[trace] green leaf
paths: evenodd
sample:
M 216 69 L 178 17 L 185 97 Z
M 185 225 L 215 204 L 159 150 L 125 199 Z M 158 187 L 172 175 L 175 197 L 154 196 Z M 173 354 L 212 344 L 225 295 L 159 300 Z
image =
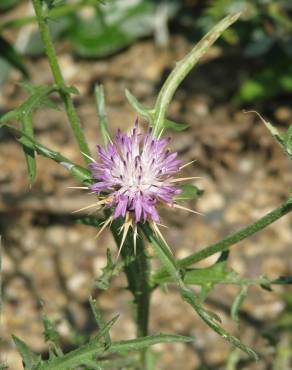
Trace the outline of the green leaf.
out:
M 27 164 L 28 172 L 31 185 L 34 182 L 36 174 L 36 166 L 35 153 L 28 140 L 26 140 L 26 144 L 23 145 L 23 148 Z M 32 113 L 30 112 L 29 114 L 23 115 L 22 120 L 22 128 L 25 133 L 33 138 L 34 132 L 33 133 L 33 128 Z
M 54 324 L 53 323 L 48 317 L 46 314 L 44 314 L 42 319 L 44 327 L 44 332 L 45 340 L 48 341 L 52 341 L 50 342 L 57 344 L 55 345 L 59 345 L 59 335 L 55 328 Z
M 91 57 L 105 57 L 110 55 L 120 50 L 135 40 L 125 33 L 120 30 L 118 26 L 112 26 L 101 32 L 94 19 L 85 23 L 81 22 L 75 31 L 70 32 L 69 37 L 73 45 L 74 50 L 79 56 L 88 58 Z M 95 38 L 92 32 L 95 31 Z
M 175 282 L 178 282 L 179 285 L 184 286 L 180 269 L 177 266 L 176 262 L 172 253 L 168 245 L 160 238 L 155 236 L 149 225 L 146 223 L 141 225 L 141 228 L 154 249 L 156 255 L 161 263 Z
M 20 1 L 21 0 L 1 0 L 0 5 L 0 11 L 5 11 L 17 5 Z
M 231 308 L 231 317 L 236 324 L 239 330 L 239 328 L 240 322 L 238 313 L 247 295 L 248 288 L 246 288 L 248 287 L 244 285 L 242 286 L 241 286 L 235 298 Z
M 153 118 L 151 113 L 148 109 L 144 108 L 142 104 L 131 94 L 129 90 L 125 89 L 125 94 L 129 102 L 132 106 L 137 112 L 139 114 L 143 117 L 148 120 L 149 124 L 152 125 Z
M 155 28 L 155 6 L 154 2 L 145 0 L 138 0 L 134 2 L 122 0 L 109 2 L 103 7 L 99 7 L 95 15 L 87 19 L 77 18 L 78 20 L 68 32 L 67 35 L 73 44 L 74 50 L 77 54 L 83 57 L 102 57 L 110 55 L 120 50 L 129 45 L 138 38 L 151 34 Z M 171 5 L 169 8 L 173 8 Z
M 125 92 L 127 98 L 129 102 L 136 111 L 143 117 L 148 121 L 151 126 L 153 125 L 154 115 L 154 110 L 152 110 L 144 108 L 142 104 L 138 102 L 138 100 L 131 94 L 129 90 L 126 89 Z M 178 132 L 182 131 L 188 128 L 189 126 L 188 124 L 178 123 L 168 119 L 165 119 L 163 125 L 165 129 L 169 129 Z
M 25 342 L 24 342 L 16 336 L 12 335 L 13 340 L 22 358 L 25 365 L 25 370 L 34 370 L 36 365 L 40 364 L 40 358 L 33 353 L 26 344 Z
M 102 273 L 100 277 L 95 281 L 96 285 L 99 289 L 106 290 L 109 288 L 110 282 L 113 276 L 117 275 L 119 273 L 120 269 L 119 269 L 117 264 L 114 263 L 112 257 L 110 249 L 107 249 L 107 261 L 106 266 L 102 269 Z
M 99 308 L 98 308 L 96 300 L 91 297 L 89 299 L 89 304 L 90 302 L 91 309 L 94 315 L 95 320 L 99 328 L 105 327 L 105 323 L 103 319 Z M 109 328 L 106 332 L 105 330 L 102 335 L 103 335 L 105 340 L 105 344 L 106 348 L 109 348 L 111 344 L 111 341 L 109 333 Z M 116 320 L 118 317 L 117 315 Z
M 32 148 L 39 154 L 43 156 L 51 159 L 58 163 L 67 169 L 76 179 L 85 184 L 89 184 L 92 183 L 92 179 L 91 172 L 87 169 L 74 163 L 59 153 L 51 150 L 38 142 L 34 139 L 27 135 L 22 131 L 13 126 L 8 124 L 4 123 L 0 124 L 0 128 L 3 127 L 7 129 L 13 133 L 19 138 L 18 141 L 24 145 L 26 145 L 30 148 Z
M 292 284 L 292 276 L 282 276 L 270 282 L 273 284 L 285 285 L 289 285 Z
M 163 125 L 165 129 L 170 129 L 175 131 L 178 132 L 182 131 L 190 127 L 188 126 L 190 125 L 182 123 L 178 123 L 168 119 L 165 119 Z
M 227 271 L 223 271 L 217 267 L 216 263 L 215 265 L 205 268 L 190 269 L 185 272 L 184 276 L 184 280 L 186 284 L 197 285 L 214 284 L 223 283 L 226 281 L 230 282 L 229 281 L 238 275 L 236 273 L 232 271 L 228 272 Z
M 218 334 L 224 338 L 233 345 L 239 348 L 246 353 L 252 358 L 256 360 L 259 359 L 257 355 L 252 349 L 245 345 L 237 338 L 229 333 L 219 325 L 220 319 L 217 314 L 205 309 L 198 298 L 185 284 L 182 277 L 182 273 L 179 268 L 173 256 L 165 242 L 161 238 L 154 235 L 149 225 L 144 223 L 141 227 L 146 236 L 151 243 L 156 255 L 164 267 L 177 284 L 179 288 L 182 299 L 193 307 L 197 313 L 206 324 Z M 226 259 L 226 253 L 219 260 L 218 262 L 224 264 Z M 223 267 L 219 265 L 219 269 Z
M 184 275 L 184 280 L 186 284 L 208 285 L 209 288 L 211 288 L 218 283 L 224 283 L 224 282 L 236 279 L 237 275 L 234 271 L 226 271 L 226 263 L 229 255 L 229 251 L 223 251 L 217 261 L 212 265 L 206 268 L 187 269 Z
M 135 351 L 152 346 L 156 344 L 162 343 L 193 342 L 195 338 L 185 336 L 169 334 L 159 334 L 157 335 L 147 336 L 131 340 L 127 340 L 113 343 L 109 350 L 110 353 L 124 353 L 130 351 Z
M 253 77 L 248 79 L 243 82 L 235 99 L 240 102 L 249 102 L 260 101 L 265 99 L 269 99 L 274 97 L 285 92 L 292 92 L 292 79 L 291 75 L 292 71 L 292 67 L 290 62 L 286 55 L 279 55 L 275 61 L 271 61 L 269 65 L 264 68 L 259 70 Z
M 98 363 L 101 369 L 111 369 L 109 370 L 118 369 L 134 369 L 138 368 L 140 362 L 138 357 L 136 356 L 132 356 L 126 355 L 125 358 L 116 359 L 110 360 L 99 360 Z M 90 363 L 89 366 L 93 366 Z
M 204 322 L 218 334 L 227 340 L 231 344 L 240 349 L 247 354 L 254 360 L 258 360 L 258 355 L 252 349 L 245 345 L 236 337 L 230 334 L 217 323 L 218 319 L 213 313 L 202 308 L 194 298 L 194 295 L 189 290 L 183 289 L 182 293 L 184 298 L 190 305 L 194 307 L 197 312 Z
M 38 108 L 42 107 L 46 107 L 58 109 L 57 105 L 48 97 L 52 92 L 57 91 L 57 86 L 48 86 L 46 85 L 36 86 L 29 84 L 21 84 L 22 88 L 23 87 L 31 93 L 31 96 L 22 104 L 18 107 L 2 116 L 0 119 L 0 123 L 8 122 L 15 119 L 21 121 L 25 118 L 30 115 Z
M 105 110 L 105 105 L 104 92 L 103 85 L 96 85 L 95 88 L 95 93 L 97 109 L 99 120 L 99 125 L 102 137 L 103 137 L 104 144 L 107 145 L 110 140 L 111 142 L 111 139 L 107 124 L 107 122 Z
M 103 337 L 104 337 L 105 341 L 105 349 L 107 349 L 111 346 L 111 342 L 109 334 L 110 329 L 111 329 L 118 319 L 120 315 L 119 314 L 115 316 L 111 319 L 111 320 L 103 325 L 100 329 L 95 339 L 99 339 Z M 99 317 L 95 316 L 96 321 L 98 318 Z M 100 316 L 99 322 L 101 322 L 101 318 Z M 96 315 L 97 312 L 96 310 L 94 313 Z M 91 307 L 93 307 L 92 305 Z
M 56 329 L 54 323 L 49 319 L 47 315 L 44 314 L 42 319 L 44 328 L 44 333 L 45 341 L 47 342 L 51 342 L 53 346 L 54 351 L 52 355 L 60 356 L 64 355 L 63 354 L 60 343 L 60 338 L 59 334 Z
M 216 19 L 220 18 L 225 15 L 226 15 L 226 12 L 230 11 L 230 7 L 234 1 L 235 0 L 211 0 L 208 2 L 208 6 L 204 9 L 204 16 L 208 16 Z M 240 4 L 241 6 L 243 5 L 241 4 Z
M 243 102 L 252 102 L 252 101 L 264 99 L 269 97 L 269 93 L 268 96 L 266 92 L 265 86 L 258 81 L 254 79 L 249 79 L 251 80 L 246 80 L 241 86 L 237 98 L 236 96 L 236 100 L 239 100 Z
M 286 133 L 281 134 L 275 126 L 274 126 L 269 122 L 265 121 L 263 117 L 261 116 L 256 112 L 254 113 L 257 113 L 260 118 L 267 128 L 271 134 L 288 155 L 291 160 L 292 158 L 292 125 L 290 125 Z
M 64 88 L 62 88 L 62 91 L 66 93 L 77 95 L 80 95 L 80 91 L 76 88 L 78 87 L 72 86 L 67 86 Z
M 185 184 L 180 186 L 181 192 L 181 193 L 176 196 L 175 199 L 177 201 L 183 201 L 196 199 L 203 195 L 204 191 L 200 189 L 196 186 L 191 184 Z
M 95 284 L 99 289 L 106 290 L 109 288 L 111 279 L 119 274 L 123 269 L 126 264 L 126 261 L 114 263 L 110 249 L 108 247 L 107 252 L 107 261 L 106 266 L 102 268 L 102 274 L 95 280 Z M 97 227 L 101 227 L 106 220 L 107 219 L 101 219 L 94 216 L 87 216 L 77 220 L 77 222 L 87 225 Z M 130 263 L 130 261 L 127 262 Z
M 11 71 L 12 67 L 7 60 L 6 60 L 0 56 L 0 86 L 2 86 L 7 80 Z
M 63 357 L 54 359 L 46 362 L 39 366 L 38 370 L 66 370 L 75 368 L 82 365 L 86 365 L 88 362 L 91 363 L 93 358 L 99 355 L 116 354 L 122 354 L 131 351 L 137 351 L 161 343 L 190 342 L 194 340 L 193 338 L 184 336 L 168 334 L 158 334 L 160 335 L 155 335 L 117 342 L 113 342 L 107 350 L 98 343 L 96 339 L 91 340 L 89 343 L 64 355 Z
M 20 55 L 11 44 L 2 37 L 0 35 L 0 56 L 10 63 L 13 67 L 19 70 L 25 78 L 29 78 L 29 73 L 26 67 L 22 57 Z
M 103 218 L 99 218 L 95 216 L 84 216 L 86 217 L 78 218 L 77 221 L 78 223 L 90 226 L 98 227 L 102 226 L 102 225 L 105 221 L 105 219 Z

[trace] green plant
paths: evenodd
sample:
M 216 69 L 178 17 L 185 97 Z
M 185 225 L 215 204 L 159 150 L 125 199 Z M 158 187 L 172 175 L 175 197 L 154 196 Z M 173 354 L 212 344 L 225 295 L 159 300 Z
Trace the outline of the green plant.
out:
M 149 308 L 151 301 L 151 294 L 155 288 L 166 283 L 175 284 L 182 300 L 191 307 L 208 326 L 234 346 L 238 348 L 255 360 L 259 357 L 254 351 L 224 329 L 217 314 L 206 309 L 204 305 L 205 300 L 212 288 L 218 284 L 234 284 L 240 286 L 232 308 L 232 318 L 238 323 L 238 311 L 250 285 L 258 285 L 266 289 L 275 284 L 291 284 L 291 278 L 270 279 L 263 276 L 253 279 L 246 279 L 227 269 L 228 250 L 242 240 L 252 235 L 292 211 L 292 200 L 289 196 L 287 201 L 254 223 L 199 251 L 181 260 L 176 260 L 162 235 L 153 222 L 138 220 L 133 230 L 127 227 L 127 218 L 121 216 L 113 220 L 112 214 L 114 210 L 112 205 L 104 208 L 104 218 L 90 216 L 80 221 L 101 230 L 108 225 L 121 252 L 121 261 L 114 262 L 109 251 L 107 257 L 107 263 L 98 282 L 100 288 L 110 289 L 111 277 L 123 271 L 126 275 L 129 289 L 133 296 L 136 307 L 137 338 L 113 343 L 110 337 L 110 330 L 117 320 L 118 315 L 108 322 L 104 321 L 94 300 L 90 299 L 91 308 L 99 329 L 98 333 L 85 344 L 67 353 L 63 353 L 54 324 L 44 316 L 45 339 L 50 342 L 50 358 L 46 360 L 33 353 L 21 339 L 12 337 L 23 359 L 25 370 L 60 370 L 75 369 L 81 366 L 91 369 L 97 369 L 122 367 L 148 369 L 154 369 L 153 356 L 150 347 L 158 343 L 171 342 L 191 342 L 193 338 L 171 334 L 148 335 Z M 85 164 L 92 162 L 90 152 L 72 101 L 71 94 L 77 93 L 75 88 L 66 86 L 53 45 L 49 29 L 46 9 L 40 0 L 32 0 L 45 49 L 55 82 L 54 86 L 38 86 L 26 85 L 31 95 L 21 106 L 2 116 L 0 120 L 1 126 L 14 134 L 23 147 L 27 162 L 30 181 L 34 181 L 36 170 L 35 153 L 50 159 L 65 167 L 83 187 L 89 187 L 96 183 L 90 170 L 74 163 L 59 153 L 55 152 L 38 142 L 34 137 L 33 122 L 34 111 L 48 105 L 53 106 L 49 96 L 55 91 L 59 94 L 63 102 L 67 116 Z M 226 29 L 240 17 L 241 11 L 227 16 L 213 27 L 185 58 L 178 63 L 161 88 L 153 108 L 144 108 L 130 92 L 126 92 L 127 97 L 136 111 L 146 119 L 152 129 L 153 141 L 160 139 L 167 127 L 179 132 L 183 126 L 166 118 L 168 107 L 178 86 L 199 60 Z M 101 134 L 105 143 L 111 140 L 107 127 L 102 87 L 96 87 L 96 93 Z M 272 126 L 265 122 L 266 125 L 287 153 L 291 157 L 291 126 L 286 134 L 281 134 Z M 207 268 L 191 268 L 192 265 L 218 252 L 222 252 L 216 263 Z M 196 187 L 189 185 L 182 187 L 181 200 L 198 197 L 201 193 Z M 150 243 L 161 266 L 157 271 L 151 271 L 151 262 L 144 242 Z M 191 288 L 192 284 L 201 287 L 200 294 L 195 294 Z M 138 351 L 140 355 L 123 356 L 123 354 Z M 17 121 L 20 125 L 8 123 L 13 120 Z M 134 237 L 137 232 L 139 237 Z

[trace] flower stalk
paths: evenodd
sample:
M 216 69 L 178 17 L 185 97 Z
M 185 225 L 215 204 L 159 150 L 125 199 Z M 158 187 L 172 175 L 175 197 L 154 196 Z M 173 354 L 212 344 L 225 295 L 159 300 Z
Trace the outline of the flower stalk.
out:
M 150 285 L 150 278 L 151 268 L 143 239 L 139 237 L 137 240 L 136 253 L 133 258 L 134 251 L 132 239 L 133 240 L 132 231 L 127 236 L 122 249 L 121 250 L 121 256 L 124 262 L 124 270 L 126 274 L 128 282 L 128 287 L 134 297 L 136 309 L 137 337 L 144 337 L 148 335 L 148 328 L 151 290 Z M 121 219 L 117 219 L 112 223 L 111 228 L 114 238 L 118 247 L 120 246 L 122 238 L 121 234 L 117 232 L 122 226 Z M 143 348 L 140 352 L 141 369 L 147 369 L 147 349 Z M 107 217 L 109 213 L 107 210 Z
M 70 94 L 66 88 L 65 80 L 64 79 L 58 62 L 55 50 L 50 33 L 47 21 L 48 19 L 43 9 L 41 0 L 32 0 L 33 5 L 37 19 L 38 24 L 40 33 L 44 46 L 55 82 L 59 90 L 60 95 L 64 103 L 65 108 L 73 133 L 78 144 L 81 152 L 83 155 L 85 163 L 89 163 L 91 161 L 87 158 L 90 154 L 89 148 L 82 130 L 81 123 L 76 112 L 73 102 L 71 98 Z

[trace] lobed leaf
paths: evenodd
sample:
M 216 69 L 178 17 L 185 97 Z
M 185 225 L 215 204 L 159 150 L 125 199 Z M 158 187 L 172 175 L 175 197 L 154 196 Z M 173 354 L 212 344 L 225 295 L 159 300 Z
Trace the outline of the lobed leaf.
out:
M 160 334 L 156 335 L 148 336 L 135 339 L 116 342 L 112 342 L 111 346 L 106 350 L 95 338 L 85 345 L 64 355 L 65 356 L 53 359 L 44 363 L 39 366 L 38 370 L 64 370 L 73 369 L 77 367 L 88 363 L 92 363 L 93 359 L 99 355 L 114 354 L 121 354 L 133 351 L 137 351 L 157 344 L 164 343 L 187 342 L 193 341 L 193 338 L 184 336 L 168 334 Z
M 33 113 L 33 111 L 40 107 L 44 107 L 44 106 L 57 109 L 57 105 L 48 97 L 51 93 L 58 90 L 56 86 L 44 85 L 38 86 L 34 86 L 30 84 L 20 84 L 25 88 L 31 93 L 31 96 L 23 103 L 18 107 L 14 109 L 3 115 L 0 119 L 0 123 L 6 123 L 12 120 L 17 120 L 21 121 L 26 118 Z
M 42 320 L 43 320 L 44 332 L 45 341 L 47 342 L 51 342 L 53 346 L 54 351 L 52 355 L 60 356 L 64 355 L 63 354 L 60 344 L 60 338 L 59 334 L 56 329 L 54 323 L 50 320 L 46 314 L 44 314 Z
M 23 341 L 16 336 L 12 334 L 12 338 L 23 360 L 25 366 L 25 370 L 33 370 L 39 365 L 41 361 L 40 357 L 35 355 L 29 348 L 24 341 Z
M 33 139 L 34 135 L 33 124 L 33 116 L 32 118 L 33 111 L 42 106 L 45 106 L 53 108 L 58 108 L 56 104 L 51 100 L 49 99 L 48 95 L 57 90 L 55 86 L 49 86 L 45 85 L 37 86 L 27 83 L 23 83 L 20 85 L 31 93 L 30 97 L 22 104 L 18 107 L 7 113 L 0 118 L 0 122 L 4 123 L 13 120 L 17 120 L 21 122 L 21 127 L 26 136 L 23 136 L 21 139 L 26 160 L 30 183 L 32 184 L 35 178 L 36 174 L 36 167 L 35 152 L 32 144 L 29 138 Z
M 96 286 L 100 289 L 105 290 L 109 288 L 109 285 L 111 280 L 113 276 L 117 275 L 122 267 L 121 265 L 119 269 L 117 264 L 113 262 L 113 261 L 110 249 L 107 249 L 107 261 L 106 266 L 102 268 L 102 273 L 100 277 L 96 280 Z
M 105 327 L 105 323 L 103 319 L 99 308 L 98 308 L 96 300 L 91 297 L 89 299 L 90 306 L 92 311 L 94 315 L 95 320 L 99 328 L 101 328 Z M 103 330 L 103 335 L 98 334 L 101 336 L 104 336 L 106 349 L 107 348 L 109 348 L 111 344 L 111 341 L 109 333 L 109 329 L 105 330 L 107 331 Z M 117 315 L 116 320 L 118 317 Z

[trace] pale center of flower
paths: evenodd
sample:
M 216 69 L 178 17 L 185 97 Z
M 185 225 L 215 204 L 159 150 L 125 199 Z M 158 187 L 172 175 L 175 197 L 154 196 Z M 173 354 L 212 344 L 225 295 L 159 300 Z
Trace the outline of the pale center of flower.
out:
M 127 163 L 125 171 L 121 174 L 119 183 L 124 189 L 130 191 L 131 193 L 140 191 L 145 192 L 149 191 L 152 187 L 158 184 L 157 179 L 155 175 L 155 169 L 147 166 L 142 165 L 138 167 L 131 163 Z

